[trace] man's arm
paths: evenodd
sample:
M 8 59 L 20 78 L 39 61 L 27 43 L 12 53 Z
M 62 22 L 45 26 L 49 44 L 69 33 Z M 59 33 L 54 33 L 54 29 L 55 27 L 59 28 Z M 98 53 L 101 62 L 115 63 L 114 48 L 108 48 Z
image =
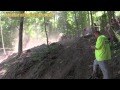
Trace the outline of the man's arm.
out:
M 96 46 L 92 46 L 90 47 L 96 50 L 100 50 L 103 45 L 104 41 L 104 39 L 103 38 L 99 38 L 96 43 Z
M 92 49 L 99 50 L 99 49 L 94 46 L 91 46 Z
M 104 44 L 104 37 L 103 39 L 102 37 L 98 39 L 96 43 L 96 46 L 94 46 L 98 49 L 97 50 L 101 49 Z

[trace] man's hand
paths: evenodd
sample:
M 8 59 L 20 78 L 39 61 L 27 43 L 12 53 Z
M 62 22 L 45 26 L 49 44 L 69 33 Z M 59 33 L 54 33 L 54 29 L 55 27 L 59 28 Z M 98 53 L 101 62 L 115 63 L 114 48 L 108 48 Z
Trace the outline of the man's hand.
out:
M 95 46 L 91 46 L 92 49 L 98 50 Z
M 92 49 L 95 49 L 95 46 L 91 46 Z

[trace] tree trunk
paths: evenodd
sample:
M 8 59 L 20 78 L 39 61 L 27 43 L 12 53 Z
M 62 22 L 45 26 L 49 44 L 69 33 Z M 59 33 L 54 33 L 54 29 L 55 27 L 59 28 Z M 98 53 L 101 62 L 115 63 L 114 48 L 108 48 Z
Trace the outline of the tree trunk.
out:
M 107 11 L 108 19 L 108 20 L 111 26 L 111 24 L 112 15 L 111 11 Z
M 111 26 L 111 18 L 109 14 L 110 14 L 109 11 L 107 11 L 108 21 Z
M 111 22 L 112 16 L 111 14 L 113 14 L 109 11 L 107 11 L 108 20 L 110 25 L 110 30 L 111 28 L 110 32 L 111 30 L 110 34 L 111 38 L 111 42 L 117 39 L 115 36 L 115 32 L 114 34 L 113 29 L 111 26 Z
M 67 12 L 63 11 L 62 14 L 62 24 L 64 32 L 65 34 L 66 32 L 66 23 L 65 20 L 66 22 L 65 13 Z
M 112 12 L 112 16 L 114 20 L 115 18 L 115 11 L 111 11 Z
M 67 34 L 66 35 L 70 34 L 69 33 L 68 28 L 68 24 L 66 20 L 66 24 Z
M 105 10 L 103 14 L 101 17 L 100 22 L 101 22 L 100 25 L 100 29 L 101 33 L 107 36 L 109 35 L 107 34 L 109 33 L 105 32 L 110 30 L 106 28 L 108 28 L 107 18 L 107 14 L 106 16 Z
M 68 28 L 67 16 L 67 11 L 65 11 L 65 15 L 66 13 L 65 18 L 65 24 L 67 31 L 66 30 L 66 35 L 70 34 L 69 33 Z
M 55 27 L 56 21 L 56 11 L 54 11 L 54 33 L 56 30 L 56 25 Z
M 20 56 L 23 50 L 22 46 L 23 40 L 23 27 L 24 17 L 20 17 L 20 23 L 19 34 L 19 38 L 18 51 L 18 56 Z M 26 11 L 20 11 L 21 15 L 22 14 Z
M 104 14 L 107 14 L 105 12 L 104 10 Z
M 91 18 L 92 30 L 94 32 L 93 24 L 93 20 L 92 11 L 90 11 Z
M 77 18 L 76 11 L 74 11 L 75 17 L 76 29 L 77 36 L 79 37 L 79 30 Z
M 80 11 L 79 14 L 80 19 L 81 31 L 82 36 L 84 34 L 84 30 L 82 29 L 84 29 L 83 26 L 83 18 L 82 17 L 83 13 L 82 15 L 83 11 Z
M 83 26 L 83 20 L 82 15 L 83 17 L 83 11 L 81 11 L 81 29 L 83 30 L 84 29 Z
M 65 26 L 64 21 L 64 15 L 62 18 L 62 28 L 64 31 L 65 33 L 65 27 L 64 24 Z
M 89 15 L 90 15 L 88 10 L 88 27 L 90 28 L 90 16 Z
M 44 16 L 44 23 L 45 27 L 44 25 L 45 31 L 47 42 L 47 46 L 49 49 L 48 40 L 48 36 L 46 28 L 46 20 Z
M 0 18 L 0 23 L 1 35 L 2 41 L 3 51 L 6 56 L 6 53 L 4 43 L 3 35 L 2 28 L 1 17 Z

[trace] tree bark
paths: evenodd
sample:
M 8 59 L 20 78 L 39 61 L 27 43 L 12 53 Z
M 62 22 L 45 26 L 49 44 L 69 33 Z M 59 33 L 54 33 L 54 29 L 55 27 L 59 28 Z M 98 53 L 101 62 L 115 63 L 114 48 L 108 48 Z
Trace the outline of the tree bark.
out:
M 67 12 L 63 11 L 62 12 L 62 26 L 65 34 L 66 32 L 67 34 L 66 27 L 66 20 L 65 13 Z
M 107 11 L 108 19 L 108 20 L 111 26 L 111 24 L 112 15 L 111 11 Z
M 93 24 L 93 20 L 92 11 L 90 11 L 91 18 L 92 30 L 94 32 Z
M 76 29 L 76 30 L 75 33 L 76 31 L 78 38 L 79 36 L 79 30 L 77 18 L 76 11 L 74 11 L 75 17 Z
M 116 39 L 117 39 L 115 36 L 115 32 L 114 34 L 113 29 L 111 26 L 112 26 L 111 23 L 112 15 L 111 11 L 107 11 L 108 20 L 110 25 L 110 29 L 111 33 L 110 31 L 111 42 Z
M 54 33 L 56 30 L 56 24 L 55 26 L 56 22 L 56 11 L 54 11 Z
M 115 18 L 115 11 L 112 11 L 112 16 L 114 20 Z
M 24 17 L 20 17 L 20 23 L 19 34 L 19 38 L 18 51 L 18 56 L 20 56 L 23 50 L 23 44 L 22 46 L 23 40 L 23 27 Z M 22 14 L 26 11 L 20 11 L 20 14 Z
M 2 41 L 3 51 L 6 56 L 6 54 L 4 42 L 3 33 L 2 28 L 1 17 L 0 18 L 0 23 L 1 35 Z
M 47 46 L 49 49 L 48 41 L 49 43 L 48 39 L 48 36 L 46 28 L 46 20 L 44 16 L 44 25 L 45 31 L 47 42 Z
M 90 16 L 89 15 L 90 15 L 88 10 L 88 27 L 90 28 Z
M 68 27 L 67 16 L 66 14 L 65 19 L 65 23 L 67 31 L 66 30 L 66 35 L 69 35 Z M 65 13 L 67 14 L 67 10 Z
M 105 10 L 104 13 L 105 15 Z

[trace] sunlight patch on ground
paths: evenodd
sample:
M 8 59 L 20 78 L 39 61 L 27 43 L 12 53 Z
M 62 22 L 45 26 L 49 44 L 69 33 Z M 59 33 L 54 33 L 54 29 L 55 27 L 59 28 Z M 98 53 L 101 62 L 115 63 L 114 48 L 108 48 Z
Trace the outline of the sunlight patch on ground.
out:
M 0 63 L 1 63 L 6 59 L 0 59 Z
M 0 71 L 0 75 L 4 75 L 5 74 L 7 70 L 3 69 Z
M 6 69 L 2 69 L 1 71 L 0 69 L 0 77 L 1 79 L 3 75 L 4 76 L 7 71 Z
M 0 63 L 1 63 L 9 57 L 7 56 L 0 56 Z
M 0 63 L 1 63 L 6 60 L 7 60 L 11 55 L 14 59 L 15 55 L 14 54 L 16 54 L 12 51 L 6 51 L 6 56 L 3 52 L 0 56 Z M 14 55 L 13 57 L 12 55 L 13 55 Z

